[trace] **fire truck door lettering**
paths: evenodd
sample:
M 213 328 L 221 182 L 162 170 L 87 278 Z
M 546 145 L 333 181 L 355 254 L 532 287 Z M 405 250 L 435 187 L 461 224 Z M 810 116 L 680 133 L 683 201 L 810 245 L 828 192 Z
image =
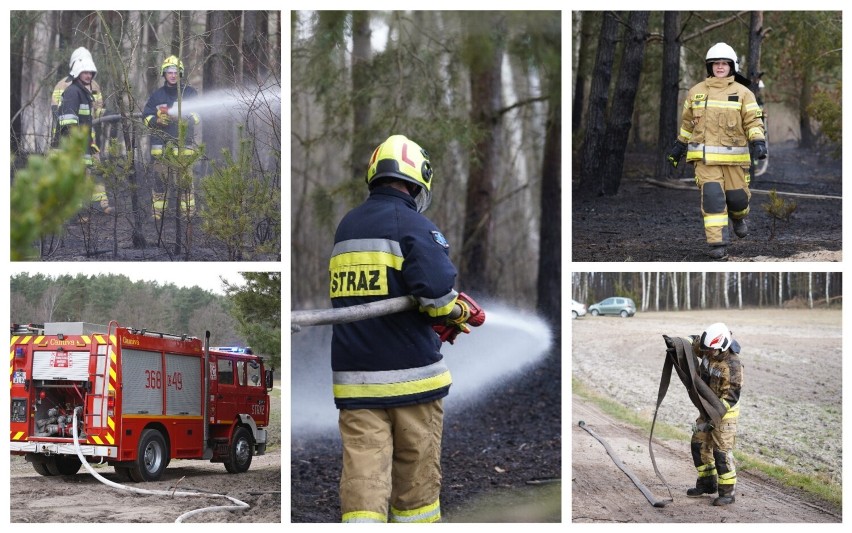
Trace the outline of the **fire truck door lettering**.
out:
M 24 370 L 16 370 L 13 375 L 13 384 L 25 384 L 26 380 L 26 371 Z
M 265 405 L 259 404 L 253 404 L 251 407 L 251 414 L 254 415 L 261 415 L 265 414 Z
M 50 360 L 50 366 L 54 368 L 67 368 L 71 367 L 73 363 L 72 359 L 69 358 L 69 354 L 66 352 L 52 352 Z
M 162 389 L 162 375 L 160 371 L 154 370 L 145 370 L 146 381 L 145 388 L 148 389 Z

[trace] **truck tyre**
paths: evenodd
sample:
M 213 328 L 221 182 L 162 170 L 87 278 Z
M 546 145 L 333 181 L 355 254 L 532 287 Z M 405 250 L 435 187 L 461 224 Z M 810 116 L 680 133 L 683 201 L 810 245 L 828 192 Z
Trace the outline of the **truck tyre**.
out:
M 32 466 L 37 473 L 43 476 L 53 476 L 47 468 L 46 463 L 42 462 L 31 462 Z
M 55 464 L 58 475 L 75 475 L 81 468 L 82 464 L 79 458 L 75 455 L 60 455 L 55 457 Z
M 130 474 L 132 479 L 137 482 L 154 481 L 159 480 L 165 470 L 167 462 L 168 452 L 165 441 L 162 435 L 159 431 L 152 429 L 146 429 L 142 432 L 137 451 L 137 458 L 134 465 L 130 469 Z
M 253 444 L 251 434 L 247 428 L 240 426 L 235 430 L 229 446 L 229 450 L 228 459 L 224 461 L 224 465 L 229 473 L 241 473 L 247 471 L 251 464 L 253 456 Z

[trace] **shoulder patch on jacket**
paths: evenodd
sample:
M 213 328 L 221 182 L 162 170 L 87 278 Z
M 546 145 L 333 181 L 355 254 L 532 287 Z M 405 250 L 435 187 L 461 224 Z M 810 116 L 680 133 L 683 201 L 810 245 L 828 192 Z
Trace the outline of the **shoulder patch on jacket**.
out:
M 434 230 L 430 232 L 434 241 L 438 244 L 444 248 L 449 248 L 449 243 L 440 231 L 434 231 Z
M 733 95 L 728 95 L 728 101 L 735 101 L 733 102 L 739 101 L 739 96 L 735 94 Z
M 695 101 L 699 101 L 706 100 L 707 98 L 707 94 L 705 93 L 696 93 L 693 97 L 694 102 Z

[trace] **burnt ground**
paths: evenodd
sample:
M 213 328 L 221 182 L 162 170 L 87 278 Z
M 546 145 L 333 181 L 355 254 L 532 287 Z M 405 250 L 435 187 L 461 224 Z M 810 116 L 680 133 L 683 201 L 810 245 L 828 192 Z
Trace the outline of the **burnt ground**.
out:
M 443 483 L 440 498 L 444 522 L 561 522 L 562 437 L 561 432 L 561 361 L 559 342 L 535 368 L 495 390 L 476 404 L 461 412 L 445 415 L 442 455 Z M 291 446 L 291 522 L 340 522 L 338 485 L 341 468 L 341 449 L 338 437 L 293 439 Z
M 578 191 L 579 175 L 579 158 L 575 155 L 573 163 L 572 196 L 572 261 L 708 261 L 700 210 L 700 195 L 694 184 L 691 165 L 682 165 L 682 174 L 660 186 L 654 171 L 654 155 L 629 153 L 625 162 L 625 174 L 618 193 L 615 197 L 590 196 Z M 794 142 L 771 146 L 767 172 L 752 179 L 751 211 L 748 220 L 750 235 L 741 241 L 732 235 L 728 261 L 840 261 L 842 246 L 842 208 L 840 199 L 785 196 L 781 193 L 791 193 L 840 197 L 842 193 L 842 161 L 825 152 L 799 150 Z M 774 189 L 788 202 L 795 201 L 798 207 L 788 222 L 776 221 L 775 237 L 771 239 L 773 220 L 761 206 L 769 201 L 767 192 Z
M 196 186 L 196 209 L 188 218 L 186 213 L 182 213 L 179 233 L 176 222 L 175 205 L 167 209 L 165 222 L 153 219 L 151 211 L 151 177 L 141 167 L 138 173 L 140 230 L 134 235 L 135 214 L 133 210 L 129 183 L 106 187 L 114 213 L 105 214 L 97 203 L 86 206 L 66 223 L 62 234 L 46 237 L 32 247 L 35 257 L 42 261 L 216 261 L 244 260 L 249 261 L 280 261 L 280 228 L 261 223 L 256 226 L 252 234 L 244 236 L 240 249 L 230 248 L 222 241 L 203 230 L 201 211 L 205 208 L 200 186 Z M 140 241 L 139 236 L 144 237 L 144 245 Z

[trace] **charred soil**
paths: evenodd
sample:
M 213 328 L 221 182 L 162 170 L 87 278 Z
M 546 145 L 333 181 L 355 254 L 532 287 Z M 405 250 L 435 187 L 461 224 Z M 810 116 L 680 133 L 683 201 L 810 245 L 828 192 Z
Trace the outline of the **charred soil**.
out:
M 701 219 L 699 192 L 693 181 L 692 166 L 683 164 L 673 180 L 664 181 L 654 175 L 654 155 L 627 153 L 624 174 L 617 196 L 593 196 L 578 190 L 579 158 L 575 156 L 572 186 L 572 260 L 616 262 L 634 261 L 709 261 Z M 840 261 L 842 246 L 842 161 L 827 154 L 799 149 L 792 143 L 772 146 L 766 173 L 752 179 L 750 213 L 747 220 L 751 234 L 740 240 L 732 232 L 727 261 Z M 769 202 L 768 192 L 774 190 L 788 203 L 795 202 L 797 207 L 788 221 L 774 219 L 761 207 Z

